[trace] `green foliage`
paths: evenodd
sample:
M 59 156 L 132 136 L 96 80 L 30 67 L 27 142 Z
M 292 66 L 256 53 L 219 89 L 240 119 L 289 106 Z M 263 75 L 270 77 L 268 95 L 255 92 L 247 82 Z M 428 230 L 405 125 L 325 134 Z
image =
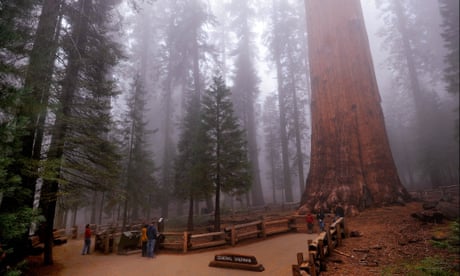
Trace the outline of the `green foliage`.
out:
M 31 222 L 39 222 L 44 221 L 43 216 L 39 215 L 38 211 L 27 207 L 23 207 L 14 212 L 4 213 L 0 213 L 0 235 L 3 239 L 8 241 L 12 239 L 19 238 L 25 234 L 28 230 Z
M 192 96 L 187 105 L 186 110 L 186 114 L 182 122 L 180 139 L 178 145 L 178 155 L 175 162 L 176 171 L 175 194 L 177 198 L 184 199 L 188 199 L 191 195 L 195 200 L 203 199 L 205 196 L 213 193 L 213 188 L 212 183 L 209 177 L 209 161 L 206 152 L 206 147 L 210 144 L 200 124 L 200 105 L 198 97 Z
M 460 232 L 459 225 L 460 225 L 458 221 L 455 221 L 451 223 L 450 228 L 451 233 L 450 234 L 446 240 L 438 241 L 433 240 L 431 242 L 433 246 L 438 248 L 445 249 L 452 253 L 460 253 Z
M 445 260 L 438 256 L 433 256 L 435 257 L 428 257 L 424 259 L 417 265 L 415 267 L 416 270 L 422 272 L 422 275 L 445 276 L 453 275 L 450 269 L 451 264 L 447 262 Z
M 394 265 L 385 267 L 382 271 L 382 275 L 389 275 L 402 274 L 412 276 L 421 276 L 425 275 L 440 276 L 458 275 L 458 265 L 456 266 L 458 255 L 460 253 L 459 248 L 460 244 L 459 241 L 460 239 L 459 224 L 458 220 L 451 223 L 451 231 L 447 239 L 442 241 L 432 241 L 432 245 L 438 248 L 448 250 L 448 252 L 455 254 L 444 258 L 438 255 L 427 257 L 418 262 L 407 262 L 400 265 Z
M 238 195 L 247 192 L 251 185 L 251 178 L 246 141 L 245 140 L 245 133 L 240 127 L 234 113 L 230 90 L 226 87 L 222 77 L 214 77 L 213 83 L 203 96 L 202 105 L 202 126 L 206 134 L 208 145 L 206 153 L 209 157 L 209 174 L 213 182 L 217 186 L 222 186 L 216 191 L 221 191 L 225 193 Z

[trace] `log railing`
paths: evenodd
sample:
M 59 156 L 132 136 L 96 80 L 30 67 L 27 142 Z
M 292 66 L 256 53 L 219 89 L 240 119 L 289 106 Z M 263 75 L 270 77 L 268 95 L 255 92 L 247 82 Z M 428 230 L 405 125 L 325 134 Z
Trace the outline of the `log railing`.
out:
M 240 224 L 230 225 L 224 228 L 224 231 L 217 232 L 203 233 L 177 232 L 160 232 L 163 238 L 159 244 L 160 248 L 183 251 L 181 252 L 185 253 L 191 250 L 209 248 L 217 246 L 229 245 L 234 246 L 240 242 L 247 239 L 262 239 L 268 236 L 278 234 L 295 231 L 300 232 L 306 231 L 305 222 L 305 216 L 296 215 L 275 219 L 261 219 L 256 221 Z M 121 229 L 120 225 L 109 224 L 105 225 L 89 225 L 97 231 L 92 232 L 97 236 L 95 244 L 97 250 L 107 253 L 111 253 L 117 246 L 121 233 Z M 79 230 L 75 226 L 72 230 L 72 236 L 75 237 Z M 140 225 L 129 225 L 127 229 L 139 229 Z
M 344 218 L 339 218 L 327 228 L 326 232 L 322 232 L 313 240 L 308 240 L 308 250 L 305 258 L 302 252 L 297 253 L 297 264 L 292 265 L 292 272 L 294 276 L 300 276 L 302 270 L 312 276 L 318 275 L 321 270 L 324 270 L 325 263 L 325 259 L 334 249 L 342 244 L 342 238 L 346 237 L 345 223 Z

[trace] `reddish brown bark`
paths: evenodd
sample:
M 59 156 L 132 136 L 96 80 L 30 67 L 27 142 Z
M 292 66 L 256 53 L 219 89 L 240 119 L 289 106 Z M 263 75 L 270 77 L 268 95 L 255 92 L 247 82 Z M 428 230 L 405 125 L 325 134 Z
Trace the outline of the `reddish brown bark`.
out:
M 407 200 L 409 196 L 399 179 L 387 138 L 383 115 L 365 27 L 359 0 L 348 0 L 344 2 L 333 0 L 306 0 L 307 22 L 309 41 L 309 51 L 312 93 L 311 111 L 312 115 L 312 141 L 311 166 L 301 203 L 310 208 L 330 208 L 339 203 L 343 204 L 348 213 L 372 206 L 378 206 Z

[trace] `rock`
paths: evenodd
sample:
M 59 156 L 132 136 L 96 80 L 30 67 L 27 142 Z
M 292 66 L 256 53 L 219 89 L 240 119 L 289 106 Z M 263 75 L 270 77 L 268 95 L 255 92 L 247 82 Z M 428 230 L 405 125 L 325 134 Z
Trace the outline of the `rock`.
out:
M 363 235 L 358 231 L 351 231 L 349 235 L 351 237 L 360 237 Z
M 441 212 L 433 210 L 428 210 L 424 211 L 415 213 L 412 213 L 411 216 L 424 222 L 441 223 L 442 223 L 443 218 L 443 214 Z
M 437 202 L 425 202 L 424 204 L 423 202 L 423 206 L 422 204 L 424 210 L 430 210 L 436 208 Z
M 447 239 L 448 238 L 448 234 L 445 232 L 440 231 L 437 231 L 433 234 L 432 238 L 433 240 L 438 241 L 442 241 Z
M 454 220 L 458 218 L 459 218 L 459 213 L 460 213 L 458 205 L 450 202 L 441 201 L 436 205 L 436 209 L 441 212 L 444 216 L 446 218 L 450 220 Z

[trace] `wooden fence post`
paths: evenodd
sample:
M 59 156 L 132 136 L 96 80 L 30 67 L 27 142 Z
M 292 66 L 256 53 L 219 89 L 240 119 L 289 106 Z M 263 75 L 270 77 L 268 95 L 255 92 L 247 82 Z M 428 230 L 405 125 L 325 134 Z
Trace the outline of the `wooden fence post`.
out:
M 187 253 L 188 247 L 188 232 L 184 232 L 183 238 L 184 242 L 183 247 L 183 253 Z
M 265 219 L 263 218 L 261 222 L 260 228 L 261 232 L 261 234 L 262 238 L 266 238 L 266 228 Z
M 74 225 L 74 227 L 72 229 L 72 239 L 77 239 L 78 237 L 78 225 Z
M 316 276 L 317 275 L 316 273 L 315 256 L 315 252 L 314 254 L 313 252 L 309 254 L 310 271 L 310 275 L 312 276 Z
M 236 245 L 236 230 L 234 225 L 232 225 L 231 232 L 231 245 L 234 246 Z
M 110 241 L 110 235 L 107 231 L 105 236 L 104 243 L 104 254 L 108 254 L 109 253 Z
M 325 259 L 324 258 L 323 242 L 322 238 L 321 240 L 320 238 L 318 241 L 318 249 L 320 254 L 319 255 L 321 260 Z
M 337 223 L 336 226 L 336 232 L 338 244 L 339 247 L 342 243 L 342 234 L 341 236 L 342 231 L 340 223 Z

